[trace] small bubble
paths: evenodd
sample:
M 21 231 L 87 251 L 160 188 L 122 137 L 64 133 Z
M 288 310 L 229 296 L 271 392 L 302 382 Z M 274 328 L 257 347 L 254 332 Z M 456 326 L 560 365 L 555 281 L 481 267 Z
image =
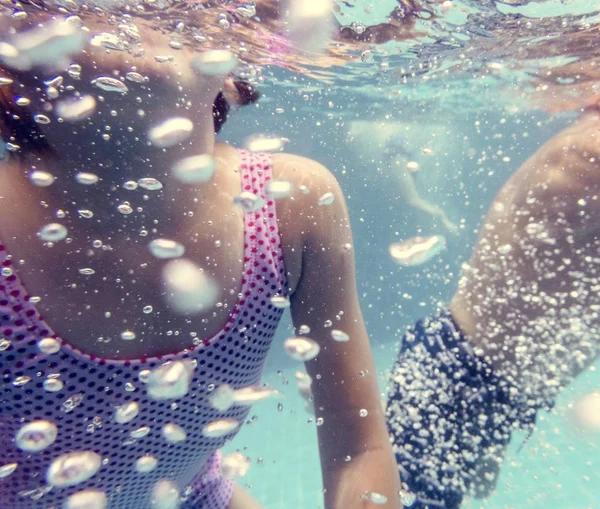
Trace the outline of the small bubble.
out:
M 35 185 L 39 187 L 47 187 L 51 185 L 56 181 L 56 177 L 47 172 L 38 170 L 30 172 L 29 177 L 30 181 Z
M 202 430 L 202 436 L 209 438 L 217 438 L 225 436 L 234 432 L 239 428 L 240 424 L 237 420 L 229 418 L 214 421 L 204 426 Z
M 16 387 L 21 387 L 27 384 L 31 381 L 31 377 L 27 376 L 19 376 L 13 381 L 12 385 Z
M 121 339 L 128 341 L 134 340 L 136 338 L 136 334 L 132 331 L 128 330 L 124 331 L 120 334 Z
M 257 211 L 261 209 L 264 204 L 264 200 L 255 194 L 248 191 L 244 191 L 239 195 L 234 197 L 233 203 L 238 206 L 245 212 L 248 213 Z
M 318 205 L 322 206 L 326 206 L 330 205 L 334 202 L 335 198 L 334 194 L 331 192 L 327 192 L 320 197 L 318 201 Z
M 149 305 L 145 306 L 142 310 L 144 314 L 149 314 L 153 312 L 153 306 Z
M 172 482 L 166 479 L 162 479 L 154 484 L 152 491 L 151 501 L 153 509 L 176 509 L 179 505 L 179 492 L 176 485 Z
M 120 204 L 117 208 L 120 213 L 124 215 L 128 215 L 132 213 L 134 211 L 133 210 L 129 203 L 122 203 L 124 204 Z
M 138 428 L 137 429 L 130 432 L 130 436 L 133 438 L 138 439 L 145 437 L 150 433 L 151 429 L 149 426 L 142 426 Z
M 147 473 L 153 471 L 156 467 L 159 461 L 153 456 L 149 455 L 145 455 L 136 460 L 135 467 L 136 471 L 140 473 Z
M 66 227 L 58 223 L 50 223 L 42 228 L 38 234 L 41 240 L 52 242 L 63 240 L 67 237 L 68 231 Z
M 194 125 L 189 119 L 181 117 L 173 117 L 150 129 L 148 133 L 148 138 L 153 145 L 160 148 L 167 148 L 181 143 L 190 137 L 194 129 Z
M 59 341 L 55 338 L 47 337 L 49 338 L 44 338 L 38 341 L 37 344 L 38 349 L 43 353 L 50 355 L 50 354 L 54 354 L 60 351 L 61 346 Z
M 129 422 L 136 418 L 139 413 L 139 405 L 136 401 L 132 401 L 116 408 L 115 413 L 115 421 L 120 424 L 124 424 Z
M 186 440 L 187 434 L 184 429 L 180 426 L 174 423 L 168 423 L 163 426 L 161 433 L 163 437 L 170 443 L 176 443 L 181 442 Z
M 331 335 L 334 340 L 340 342 L 347 342 L 350 340 L 350 336 L 344 332 L 340 330 L 335 329 L 331 331 Z
M 272 304 L 275 308 L 284 309 L 289 308 L 290 306 L 290 302 L 288 298 L 283 296 L 275 295 L 277 296 L 273 296 L 270 300 Z
M 235 55 L 229 50 L 224 49 L 222 50 L 211 50 L 203 52 L 195 58 L 192 65 L 195 70 L 201 74 L 209 76 L 225 76 L 233 72 L 239 63 Z M 227 20 L 224 21 L 228 24 Z
M 46 479 L 49 484 L 60 488 L 72 486 L 86 481 L 96 474 L 100 468 L 102 463 L 101 457 L 96 453 L 92 451 L 83 451 L 81 452 L 73 452 L 65 454 L 54 460 L 48 469 L 46 475 Z
M 64 505 L 64 509 L 106 509 L 108 501 L 106 494 L 103 491 L 92 489 L 81 491 L 69 496 Z
M 75 175 L 75 179 L 77 183 L 84 185 L 92 185 L 97 183 L 99 179 L 99 178 L 96 174 L 87 172 L 79 172 Z
M 374 503 L 376 505 L 381 505 L 386 504 L 388 500 L 387 497 L 379 493 L 375 492 L 369 492 L 362 496 L 364 500 Z
M 359 416 L 363 418 L 367 416 L 368 416 L 368 411 L 365 409 L 361 409 L 359 412 Z
M 127 85 L 121 81 L 117 79 L 109 77 L 100 77 L 92 81 L 92 84 L 104 91 L 109 92 L 115 92 L 123 94 L 127 93 L 128 89 Z
M 208 397 L 209 402 L 213 408 L 223 412 L 230 408 L 234 404 L 235 398 L 235 391 L 227 384 L 223 384 L 216 389 L 212 391 Z
M 251 464 L 251 459 L 238 452 L 234 452 L 234 453 L 223 456 L 221 460 L 221 473 L 225 479 L 232 479 L 245 476 L 250 468 Z
M 175 241 L 166 239 L 156 239 L 151 241 L 148 247 L 152 255 L 160 259 L 169 259 L 182 257 L 185 253 L 185 247 L 181 244 Z
M 160 190 L 163 188 L 163 184 L 155 178 L 147 177 L 144 178 L 140 178 L 137 182 L 138 185 L 144 189 L 153 191 L 156 190 Z
M 285 349 L 289 356 L 296 360 L 304 362 L 314 359 L 320 353 L 320 346 L 312 339 L 304 337 L 296 337 L 285 340 L 284 345 Z
M 5 338 L 0 338 L 0 352 L 5 351 L 11 346 L 11 342 Z
M 51 123 L 51 119 L 47 116 L 42 114 L 38 114 L 34 116 L 34 121 L 37 123 L 42 125 L 46 125 Z
M 16 446 L 20 449 L 27 452 L 38 452 L 42 451 L 54 443 L 58 435 L 58 427 L 53 423 L 46 420 L 38 420 L 22 426 L 17 433 L 16 438 Z
M 58 392 L 62 390 L 64 386 L 64 383 L 60 380 L 56 378 L 47 378 L 43 383 L 43 388 L 48 392 Z
M 74 409 L 81 404 L 84 398 L 84 395 L 80 393 L 71 396 L 66 400 L 62 404 L 61 409 L 66 413 L 70 413 Z
M 7 464 L 0 466 L 0 479 L 5 478 L 9 476 L 15 471 L 18 466 L 18 463 L 9 463 L 11 464 Z

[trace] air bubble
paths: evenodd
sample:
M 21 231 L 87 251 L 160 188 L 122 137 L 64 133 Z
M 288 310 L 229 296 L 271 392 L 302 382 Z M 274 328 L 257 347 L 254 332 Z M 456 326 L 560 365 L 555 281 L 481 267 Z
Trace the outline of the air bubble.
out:
M 54 338 L 49 337 L 41 339 L 37 342 L 37 346 L 40 351 L 45 354 L 51 355 L 59 352 L 61 348 L 61 344 L 58 340 Z
M 417 497 L 414 493 L 403 490 L 400 490 L 399 495 L 400 500 L 401 504 L 405 506 L 407 508 L 413 506 L 417 499 Z
M 92 185 L 97 183 L 99 179 L 99 178 L 96 174 L 92 173 L 82 172 L 80 172 L 75 175 L 75 179 L 77 183 L 84 185 Z
M 234 397 L 235 404 L 240 405 L 249 406 L 272 397 L 280 395 L 278 391 L 269 388 L 257 386 L 252 386 L 235 390 Z
M 181 117 L 173 117 L 150 129 L 148 133 L 148 138 L 153 145 L 160 148 L 168 148 L 179 144 L 188 139 L 191 135 L 194 128 L 193 124 L 189 119 Z
M 126 84 L 119 80 L 114 78 L 108 77 L 100 77 L 92 81 L 92 84 L 106 92 L 115 92 L 119 93 L 124 94 L 128 92 L 128 88 Z
M 33 117 L 35 122 L 41 125 L 46 125 L 51 123 L 51 119 L 47 116 L 42 114 L 38 114 Z
M 211 180 L 215 171 L 215 162 L 212 156 L 208 155 L 198 155 L 183 159 L 176 163 L 172 169 L 172 173 L 175 178 L 181 182 L 186 183 L 204 183 Z
M 18 463 L 9 463 L 11 464 L 6 464 L 2 466 L 0 466 L 0 479 L 5 478 L 9 476 L 15 471 L 18 466 Z
M 61 391 L 64 387 L 64 383 L 60 380 L 56 378 L 47 378 L 43 383 L 43 388 L 48 392 L 52 392 L 52 393 Z
M 166 479 L 160 479 L 153 487 L 151 501 L 153 509 L 177 509 L 179 506 L 179 493 L 176 484 Z
M 335 198 L 334 194 L 331 192 L 327 192 L 320 197 L 318 201 L 318 205 L 322 206 L 326 206 L 330 205 L 334 202 Z
M 150 433 L 151 429 L 149 426 L 142 426 L 130 432 L 130 437 L 137 439 L 143 438 L 147 436 Z
M 388 500 L 387 497 L 379 493 L 375 492 L 369 492 L 362 496 L 364 500 L 367 501 L 371 502 L 376 505 L 381 505 L 386 504 Z
M 83 451 L 81 452 L 73 452 L 65 454 L 54 460 L 51 464 L 46 474 L 46 479 L 48 483 L 59 488 L 72 486 L 87 481 L 97 473 L 101 466 L 102 462 L 101 457 L 96 453 L 92 451 Z
M 197 266 L 189 260 L 181 259 L 169 261 L 163 270 L 163 281 L 167 290 L 167 298 L 172 308 L 177 312 L 184 314 L 193 314 L 207 309 L 215 304 L 219 295 L 219 289 L 211 279 Z
M 305 362 L 313 359 L 320 353 L 320 346 L 314 340 L 303 337 L 295 337 L 285 340 L 284 345 L 285 349 L 289 356 L 295 360 Z
M 30 105 L 31 102 L 30 99 L 29 99 L 25 97 L 17 97 L 15 101 L 15 104 L 19 106 L 24 107 Z
M 199 73 L 209 76 L 225 76 L 231 73 L 237 68 L 238 62 L 237 58 L 231 51 L 224 49 L 220 50 L 212 50 L 206 51 L 197 56 L 193 61 L 192 66 Z
M 163 437 L 170 443 L 176 443 L 181 442 L 186 440 L 187 435 L 184 429 L 180 426 L 174 423 L 168 423 L 163 426 L 161 433 Z
M 298 329 L 298 334 L 301 335 L 305 335 L 310 333 L 311 331 L 310 327 L 307 325 L 301 325 Z
M 196 365 L 193 361 L 187 360 L 182 361 L 170 361 L 153 370 L 147 381 L 147 388 L 149 396 L 157 400 L 181 398 L 187 394 L 192 377 Z
M 236 478 L 245 476 L 251 467 L 251 459 L 238 452 L 234 452 L 221 458 L 221 473 L 224 478 L 232 480 Z
M 163 188 L 163 184 L 155 178 L 147 177 L 138 179 L 137 184 L 144 189 L 153 191 L 156 190 L 160 190 Z
M 54 242 L 63 240 L 67 237 L 68 231 L 66 227 L 60 224 L 56 223 L 52 223 L 43 227 L 38 234 L 41 240 L 50 242 Z
M 31 377 L 27 376 L 18 376 L 12 383 L 13 386 L 17 387 L 21 387 L 27 384 L 32 380 Z
M 124 203 L 119 205 L 118 205 L 117 209 L 120 213 L 124 215 L 128 215 L 132 213 L 133 212 L 133 208 L 131 207 L 129 203 Z
M 284 309 L 289 308 L 291 304 L 290 303 L 289 299 L 287 297 L 281 296 L 276 295 L 276 296 L 271 297 L 270 301 L 274 307 L 280 309 Z
M 29 176 L 30 181 L 35 185 L 39 187 L 47 187 L 51 185 L 56 181 L 56 177 L 49 173 L 44 171 L 31 171 Z
M 80 97 L 61 101 L 56 104 L 55 108 L 57 115 L 67 121 L 74 122 L 89 118 L 94 112 L 96 108 L 96 101 L 94 97 L 89 95 L 85 95 Z
M 240 424 L 237 420 L 228 418 L 229 419 L 222 419 L 214 421 L 204 426 L 202 430 L 202 436 L 209 438 L 217 438 L 225 436 L 232 433 L 238 429 Z
M 344 332 L 340 330 L 335 329 L 331 331 L 331 335 L 334 340 L 340 342 L 347 342 L 350 340 L 350 336 Z
M 268 183 L 266 187 L 267 193 L 273 197 L 276 200 L 282 199 L 290 197 L 293 193 L 294 187 L 292 183 L 288 181 L 282 180 L 273 180 Z
M 235 197 L 233 201 L 235 205 L 239 206 L 244 212 L 248 213 L 255 212 L 261 209 L 264 204 L 264 200 L 255 194 L 248 191 L 244 191 L 239 195 Z
M 175 241 L 166 239 L 156 239 L 149 243 L 149 249 L 153 256 L 160 259 L 169 259 L 182 257 L 185 253 L 185 249 L 183 245 Z
M 208 397 L 208 400 L 212 407 L 218 410 L 223 412 L 230 408 L 234 404 L 235 398 L 235 391 L 227 384 L 223 384 L 213 391 L 212 391 Z
M 145 83 L 149 79 L 136 72 L 130 72 L 125 75 L 126 79 L 135 83 L 142 84 L 140 83 Z
M 81 491 L 70 496 L 65 502 L 64 509 L 105 509 L 108 503 L 106 494 L 102 491 L 98 490 L 91 489 L 87 490 Z
M 143 313 L 145 314 L 149 314 L 153 312 L 153 306 L 150 305 L 146 305 L 142 310 Z
M 135 467 L 136 471 L 140 473 L 147 473 L 153 471 L 156 467 L 159 461 L 153 456 L 149 455 L 145 455 L 136 460 Z
M 137 337 L 136 336 L 135 332 L 128 330 L 121 332 L 120 336 L 122 340 L 130 341 L 135 339 Z
M 0 338 L 0 352 L 6 351 L 10 346 L 11 344 L 11 342 L 5 338 Z
M 16 438 L 16 446 L 20 449 L 27 452 L 41 452 L 55 442 L 58 434 L 58 427 L 53 423 L 46 420 L 40 420 L 32 422 L 21 427 L 17 433 Z
M 444 236 L 436 235 L 431 237 L 417 237 L 398 243 L 391 244 L 389 248 L 389 252 L 393 260 L 400 265 L 409 266 L 414 266 L 422 264 L 430 260 L 439 254 L 444 248 L 446 244 Z
M 288 138 L 282 137 L 276 137 L 256 135 L 257 136 L 252 136 L 245 141 L 245 148 L 252 152 L 276 152 L 284 150 L 284 145 L 290 141 Z
M 95 274 L 95 270 L 91 268 L 82 268 L 77 271 L 80 273 L 80 274 L 88 276 L 93 275 Z
M 115 422 L 121 424 L 125 424 L 131 422 L 139 413 L 139 405 L 136 401 L 132 401 L 116 408 L 115 413 Z

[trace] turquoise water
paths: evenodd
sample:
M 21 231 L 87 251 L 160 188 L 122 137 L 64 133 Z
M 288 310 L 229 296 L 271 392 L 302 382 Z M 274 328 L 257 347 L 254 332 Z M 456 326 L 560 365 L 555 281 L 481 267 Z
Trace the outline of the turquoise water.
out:
M 484 217 L 496 193 L 519 166 L 545 142 L 571 122 L 596 91 L 597 28 L 600 21 L 597 2 L 583 1 L 513 2 L 462 1 L 442 6 L 441 2 L 423 2 L 436 16 L 415 22 L 417 36 L 380 45 L 363 44 L 347 51 L 354 61 L 347 65 L 306 65 L 302 72 L 283 70 L 279 64 L 260 68 L 261 102 L 237 112 L 218 138 L 240 147 L 251 133 L 288 137 L 287 151 L 315 159 L 329 168 L 341 183 L 349 208 L 354 233 L 359 293 L 378 371 L 382 401 L 404 328 L 447 303 L 455 291 L 461 265 L 469 258 Z M 276 336 L 263 381 L 283 394 L 281 399 L 257 403 L 238 436 L 226 447 L 225 452 L 241 451 L 252 459 L 252 469 L 240 481 L 266 509 L 320 509 L 324 505 L 314 416 L 307 413 L 296 386 L 295 372 L 304 368 L 287 357 L 282 342 L 295 333 L 287 316 Z M 592 366 L 561 394 L 552 413 L 541 412 L 535 432 L 531 438 L 515 433 L 496 490 L 487 500 L 467 501 L 464 509 L 539 509 L 553 507 L 564 509 L 594 509 L 600 507 L 600 435 L 578 432 L 569 419 L 569 407 L 576 399 L 599 388 L 598 366 Z M 388 255 L 389 244 L 414 237 L 445 234 L 447 247 L 427 265 L 400 268 Z M 392 1 L 339 3 L 339 23 L 382 23 L 398 2 Z M 457 229 L 453 234 L 438 220 L 407 202 L 407 181 L 412 182 L 421 199 L 436 206 Z M 419 171 L 406 172 L 408 162 Z
M 259 109 L 242 111 L 221 137 L 240 143 L 249 130 L 288 136 L 291 141 L 286 149 L 319 160 L 337 174 L 347 195 L 355 236 L 359 290 L 363 310 L 371 338 L 383 397 L 387 376 L 398 350 L 401 329 L 431 312 L 453 294 L 461 264 L 469 257 L 475 238 L 492 198 L 516 168 L 530 156 L 536 149 L 575 118 L 572 113 L 549 115 L 540 111 L 507 112 L 505 104 L 490 102 L 488 109 L 422 109 L 418 101 L 406 99 L 384 112 L 378 102 L 367 103 L 361 93 L 330 91 L 329 87 L 308 88 L 312 101 L 309 115 L 302 88 L 290 92 L 272 87 Z M 496 490 L 488 500 L 470 501 L 463 506 L 469 509 L 547 508 L 590 509 L 600 506 L 599 436 L 576 431 L 568 419 L 568 406 L 579 396 L 598 388 L 598 372 L 592 368 L 562 393 L 553 412 L 540 414 L 537 431 L 526 443 L 524 434 L 515 433 Z M 253 409 L 254 421 L 243 429 L 228 450 L 244 450 L 255 463 L 242 482 L 267 509 L 323 508 L 315 422 L 296 390 L 294 372 L 302 367 L 284 357 L 282 342 L 292 330 L 284 324 L 278 333 L 264 381 L 283 392 L 283 411 L 278 411 L 278 402 L 265 402 Z M 423 197 L 441 204 L 451 219 L 462 226 L 457 236 L 449 235 L 447 249 L 427 265 L 405 269 L 393 264 L 386 250 L 390 242 L 420 234 L 443 233 L 441 225 L 403 203 L 377 139 L 394 147 L 395 153 L 421 164 L 415 180 Z M 364 139 L 347 137 L 358 117 L 386 124 L 370 130 Z M 332 119 L 327 117 L 327 104 L 331 100 L 340 105 Z M 279 106 L 287 111 L 282 115 L 263 115 Z M 433 148 L 433 155 L 423 155 L 419 149 L 426 144 Z M 474 154 L 488 153 L 489 159 L 483 162 Z M 312 109 L 314 103 L 323 105 L 324 110 Z M 387 140 L 387 127 L 396 134 Z

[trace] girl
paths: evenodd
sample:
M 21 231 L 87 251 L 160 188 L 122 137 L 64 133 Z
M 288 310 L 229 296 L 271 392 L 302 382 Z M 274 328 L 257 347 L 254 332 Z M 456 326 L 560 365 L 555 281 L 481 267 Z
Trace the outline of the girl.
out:
M 234 436 L 249 410 L 234 398 L 237 390 L 259 397 L 261 372 L 284 306 L 290 305 L 295 326 L 311 333 L 289 345 L 313 377 L 314 406 L 323 423 L 318 430 L 327 508 L 363 508 L 375 497 L 383 508 L 399 508 L 399 484 L 379 398 L 375 369 L 357 297 L 351 231 L 342 193 L 332 174 L 316 162 L 296 156 L 249 153 L 215 141 L 215 134 L 225 117 L 227 96 L 242 103 L 256 99 L 248 85 L 223 84 L 231 61 L 224 52 L 196 54 L 182 29 L 176 39 L 153 20 L 82 10 L 74 19 L 72 4 L 51 12 L 41 2 L 17 12 L 5 2 L 0 4 L 2 114 L 0 128 L 8 149 L 0 165 L 1 307 L 0 369 L 1 373 L 0 426 L 5 439 L 0 447 L 0 506 L 16 508 L 159 508 L 247 509 L 259 507 L 250 496 L 221 476 L 219 448 Z M 336 343 L 331 335 L 330 320 L 351 339 Z M 294 190 L 288 198 L 276 189 Z

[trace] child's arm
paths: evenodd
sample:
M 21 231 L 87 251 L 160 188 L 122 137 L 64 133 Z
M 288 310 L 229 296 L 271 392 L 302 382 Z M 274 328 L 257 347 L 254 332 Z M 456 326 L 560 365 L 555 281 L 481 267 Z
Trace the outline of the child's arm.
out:
M 311 161 L 304 174 L 310 194 L 300 197 L 302 216 L 297 219 L 302 225 L 304 239 L 302 274 L 297 290 L 292 297 L 292 315 L 295 326 L 308 325 L 312 331 L 307 335 L 320 345 L 322 351 L 315 359 L 307 363 L 307 369 L 313 380 L 315 418 L 323 418 L 323 424 L 318 427 L 318 435 L 325 490 L 325 508 L 330 509 L 348 509 L 371 508 L 376 505 L 362 498 L 369 492 L 387 496 L 388 502 L 377 507 L 395 509 L 401 508 L 398 494 L 400 487 L 399 476 L 388 435 L 377 380 L 377 376 L 357 294 L 351 230 L 343 195 L 334 177 L 323 167 Z M 334 329 L 342 331 L 350 336 L 349 342 L 338 342 L 331 337 Z M 334 201 L 331 205 L 317 205 L 318 198 L 328 192 L 333 193 Z

